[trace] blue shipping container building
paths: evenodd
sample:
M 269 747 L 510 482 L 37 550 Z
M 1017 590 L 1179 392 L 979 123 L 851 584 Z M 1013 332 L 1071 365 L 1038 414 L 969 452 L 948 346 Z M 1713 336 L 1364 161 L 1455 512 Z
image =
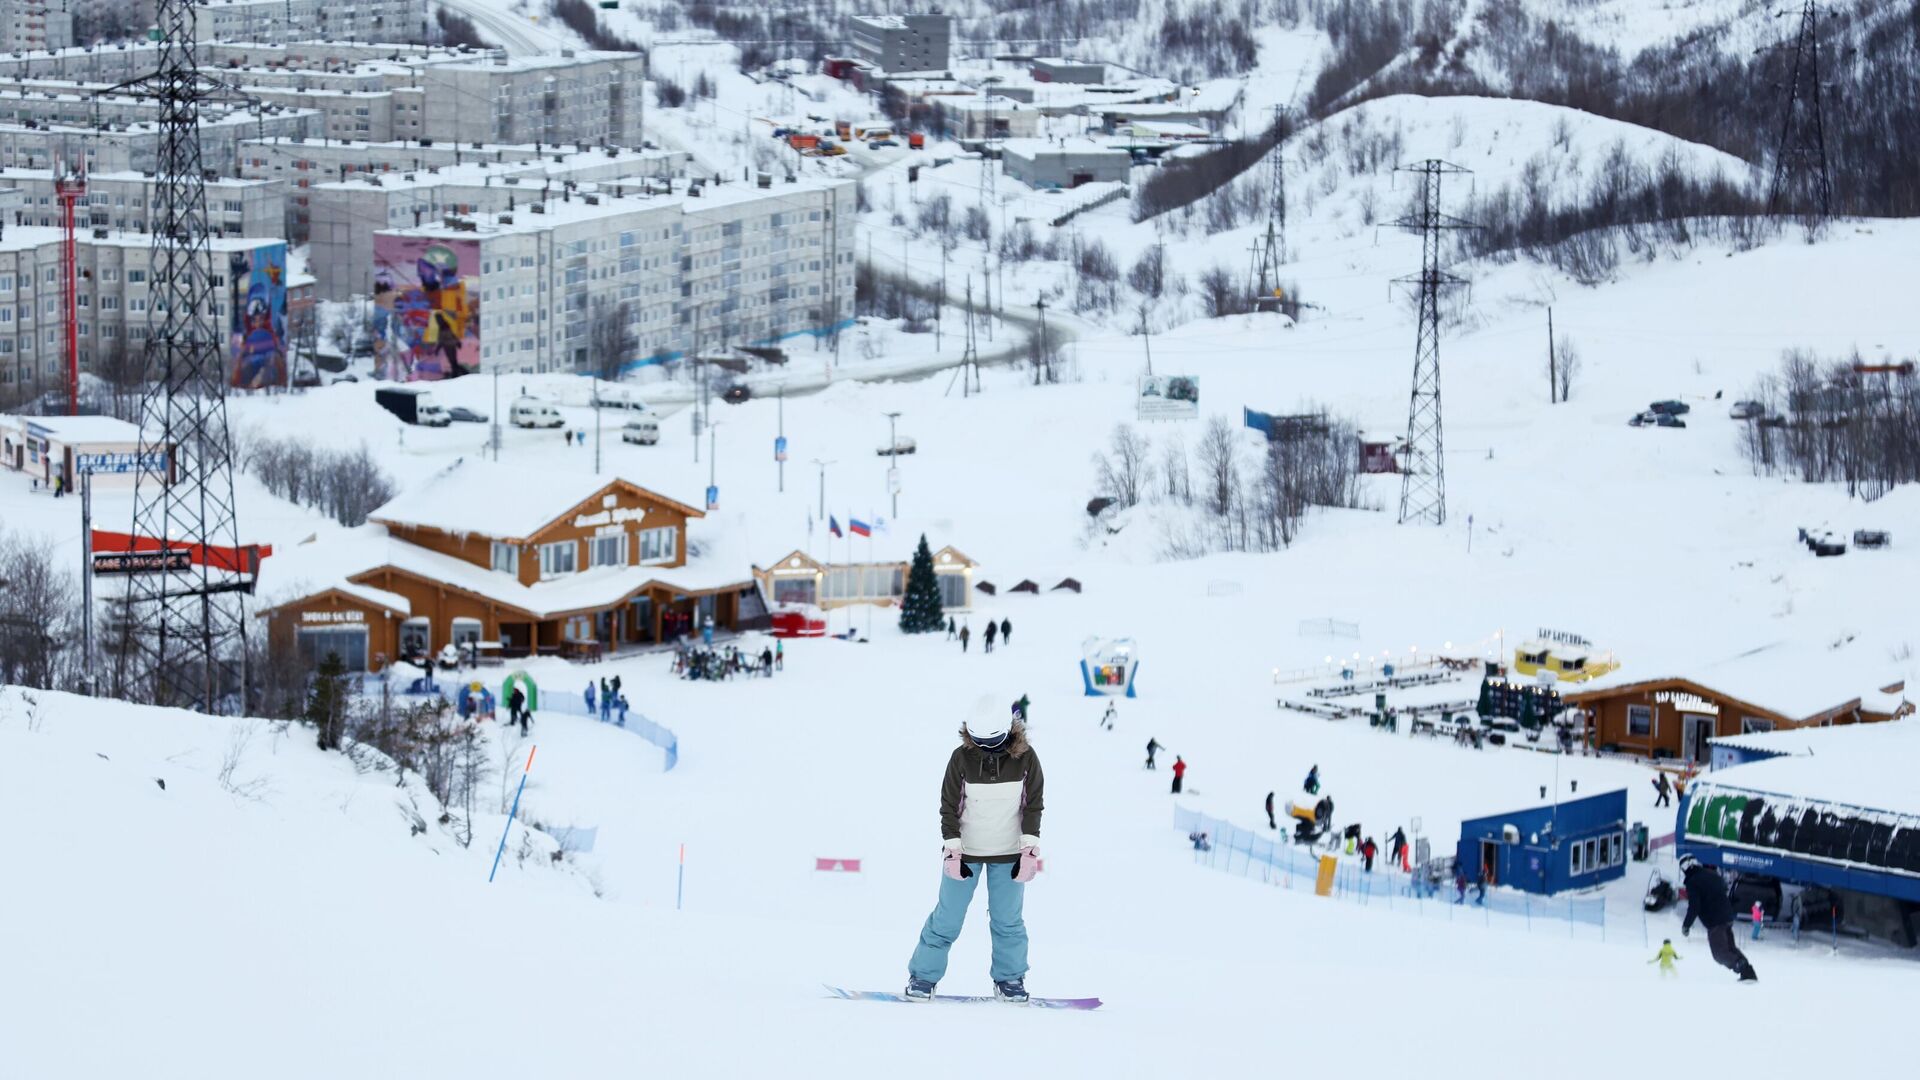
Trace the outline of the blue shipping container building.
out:
M 1457 865 L 1471 881 L 1484 881 L 1544 895 L 1596 886 L 1625 876 L 1627 795 L 1625 789 L 1463 821 L 1456 854 Z

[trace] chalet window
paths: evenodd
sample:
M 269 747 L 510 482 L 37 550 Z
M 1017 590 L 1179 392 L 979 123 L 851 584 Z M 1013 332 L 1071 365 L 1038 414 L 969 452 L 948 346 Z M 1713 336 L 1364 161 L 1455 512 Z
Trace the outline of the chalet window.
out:
M 1649 736 L 1652 731 L 1652 712 L 1651 707 L 1642 705 L 1629 705 L 1627 709 L 1629 734 L 1636 736 Z
M 1774 731 L 1774 723 L 1770 720 L 1750 716 L 1742 717 L 1742 734 L 1761 733 Z
M 645 563 L 667 562 L 673 560 L 677 553 L 677 529 L 672 527 L 643 529 L 639 532 L 640 562 Z
M 519 548 L 515 545 L 494 541 L 492 545 L 492 567 L 494 571 L 517 576 Z
M 624 532 L 611 535 L 594 537 L 590 542 L 591 566 L 618 566 L 627 565 L 627 538 Z
M 574 540 L 540 545 L 541 574 L 543 578 L 575 573 L 577 571 L 578 545 Z

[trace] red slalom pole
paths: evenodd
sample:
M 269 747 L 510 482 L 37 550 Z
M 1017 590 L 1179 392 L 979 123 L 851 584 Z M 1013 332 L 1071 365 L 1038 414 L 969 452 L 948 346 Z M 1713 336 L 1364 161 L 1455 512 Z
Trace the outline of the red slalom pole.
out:
M 537 745 L 530 748 L 521 783 L 517 790 L 510 814 L 509 820 L 503 833 L 489 877 L 489 883 L 493 882 L 512 825 L 517 816 L 517 807 L 524 789 L 534 756 L 537 749 Z

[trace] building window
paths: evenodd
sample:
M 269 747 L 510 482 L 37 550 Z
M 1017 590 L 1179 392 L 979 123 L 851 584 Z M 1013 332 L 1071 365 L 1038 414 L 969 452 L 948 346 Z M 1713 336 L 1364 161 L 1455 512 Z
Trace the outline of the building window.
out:
M 482 624 L 478 619 L 462 617 L 453 619 L 451 625 L 452 633 L 451 640 L 456 647 L 464 652 L 471 650 L 481 640 Z
M 565 625 L 563 633 L 565 639 L 571 641 L 589 641 L 594 640 L 591 616 L 582 615 L 570 616 Z
M 640 562 L 646 564 L 672 561 L 677 555 L 677 529 L 672 527 L 644 529 L 639 532 L 640 554 Z
M 401 623 L 399 634 L 399 654 L 401 658 L 430 655 L 431 645 L 430 624 L 426 618 L 412 618 Z
M 540 544 L 540 576 L 544 578 L 557 577 L 562 574 L 570 574 L 580 569 L 580 545 L 572 540 L 563 540 L 556 544 Z
M 300 657 L 316 666 L 329 655 L 338 656 L 347 671 L 358 672 L 367 670 L 368 632 L 364 627 L 343 628 L 338 627 L 310 628 L 301 626 L 296 633 L 296 642 Z
M 785 577 L 775 578 L 773 584 L 774 599 L 775 603 L 814 604 L 816 596 L 816 584 L 812 575 L 801 577 Z
M 1762 733 L 1774 731 L 1774 722 L 1770 720 L 1751 716 L 1742 717 L 1742 734 Z
M 492 567 L 494 571 L 518 576 L 518 546 L 495 541 L 491 547 Z
M 627 536 L 623 531 L 615 534 L 594 537 L 590 542 L 590 565 L 597 567 L 602 566 L 622 566 L 627 564 Z
M 1630 736 L 1650 736 L 1652 732 L 1652 708 L 1644 705 L 1629 705 L 1627 709 L 1628 717 L 1628 730 Z
M 1583 847 L 1580 843 L 1576 842 L 1571 845 L 1571 858 L 1570 873 L 1576 877 L 1584 873 L 1582 858 Z

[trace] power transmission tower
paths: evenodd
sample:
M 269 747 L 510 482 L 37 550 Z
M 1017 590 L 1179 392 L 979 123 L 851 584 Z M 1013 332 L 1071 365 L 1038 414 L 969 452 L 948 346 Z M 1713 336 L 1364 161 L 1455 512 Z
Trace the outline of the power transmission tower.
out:
M 1276 138 L 1269 156 L 1268 199 L 1268 217 L 1264 234 L 1256 236 L 1250 249 L 1252 256 L 1249 278 L 1249 289 L 1257 310 L 1270 310 L 1277 307 L 1276 289 L 1280 286 L 1279 267 L 1285 260 L 1285 201 L 1283 140 Z M 1282 122 L 1282 106 L 1275 105 L 1273 126 L 1277 129 Z
M 1776 217 L 1798 212 L 1811 227 L 1831 215 L 1832 185 L 1825 138 L 1817 29 L 1819 7 L 1815 0 L 1804 0 L 1787 83 L 1780 137 L 1778 141 L 1768 204 L 1768 213 Z
M 152 295 L 147 352 L 151 381 L 142 399 L 140 451 L 169 463 L 156 474 L 137 472 L 132 522 L 133 538 L 199 559 L 158 572 L 129 574 L 123 656 L 123 686 L 136 698 L 213 713 L 230 693 L 244 703 L 244 595 L 252 590 L 256 572 L 239 547 L 225 392 L 224 341 L 216 321 L 218 290 L 214 287 L 198 122 L 205 102 L 240 96 L 232 88 L 201 74 L 197 64 L 193 7 L 189 0 L 159 0 L 157 11 L 160 39 L 155 73 L 113 88 L 157 100 L 160 129 L 150 270 Z
M 972 300 L 971 279 L 969 274 L 965 291 L 966 305 L 965 346 L 960 365 L 956 372 L 956 378 L 960 381 L 964 396 L 969 397 L 974 393 L 981 392 L 975 332 L 975 313 Z M 947 391 L 949 394 L 952 388 L 951 379 Z
M 1418 208 L 1413 215 L 1400 218 L 1394 225 L 1422 236 L 1423 264 L 1419 275 L 1397 280 L 1401 283 L 1417 286 L 1419 315 L 1407 437 L 1408 453 L 1400 500 L 1399 523 L 1421 522 L 1439 525 L 1445 522 L 1444 446 L 1439 372 L 1440 290 L 1464 284 L 1463 280 L 1441 269 L 1441 236 L 1445 231 L 1476 227 L 1441 211 L 1441 178 L 1470 171 L 1437 159 L 1431 159 L 1400 169 L 1418 175 L 1421 188 Z

